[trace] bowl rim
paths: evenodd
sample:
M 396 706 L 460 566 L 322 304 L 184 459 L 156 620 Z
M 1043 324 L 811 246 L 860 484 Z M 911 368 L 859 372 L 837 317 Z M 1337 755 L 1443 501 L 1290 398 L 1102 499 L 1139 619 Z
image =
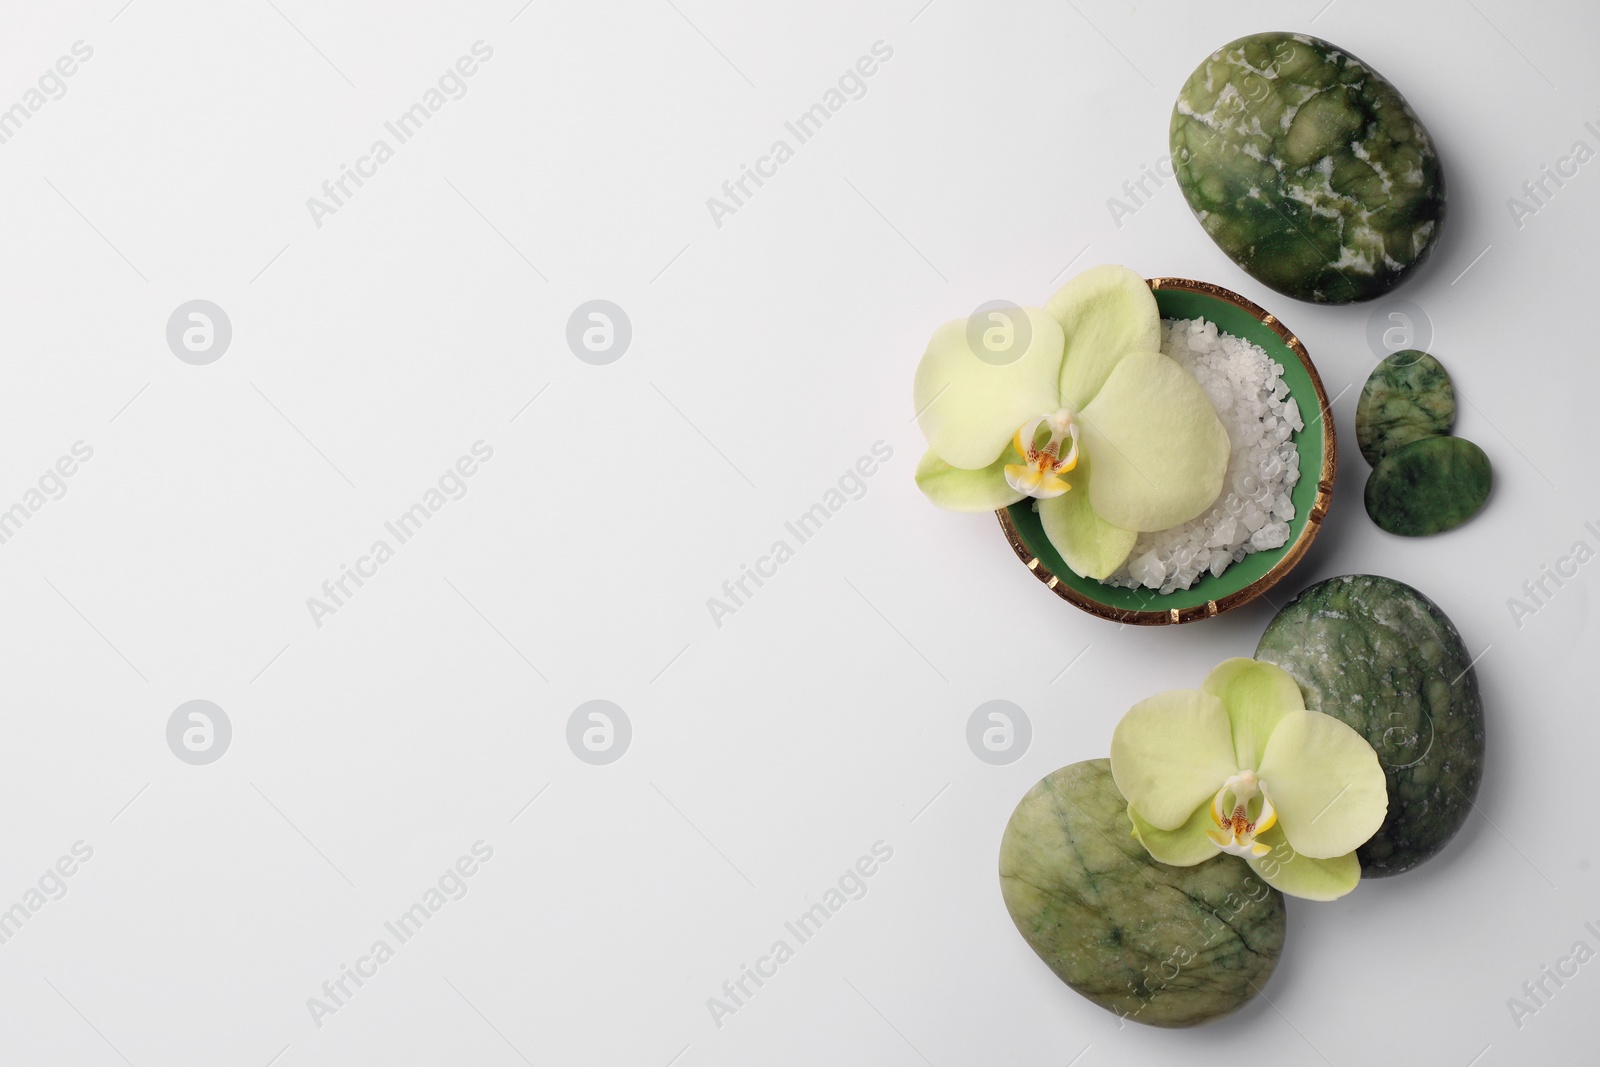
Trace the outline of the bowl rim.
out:
M 1058 596 L 1091 615 L 1117 623 L 1149 626 L 1180 624 L 1213 617 L 1256 600 L 1285 577 L 1308 552 L 1320 529 L 1330 503 L 1337 472 L 1336 434 L 1323 382 L 1302 341 L 1277 317 L 1241 295 L 1212 283 L 1183 278 L 1157 277 L 1146 280 L 1152 291 L 1179 290 L 1210 296 L 1236 306 L 1272 330 L 1296 356 L 1309 377 L 1317 396 L 1322 433 L 1323 455 L 1315 500 L 1300 534 L 1268 572 L 1233 594 L 1185 609 L 1147 610 L 1114 608 L 1086 596 L 1053 574 L 1024 542 L 1006 507 L 995 512 L 1009 545 L 1032 574 Z

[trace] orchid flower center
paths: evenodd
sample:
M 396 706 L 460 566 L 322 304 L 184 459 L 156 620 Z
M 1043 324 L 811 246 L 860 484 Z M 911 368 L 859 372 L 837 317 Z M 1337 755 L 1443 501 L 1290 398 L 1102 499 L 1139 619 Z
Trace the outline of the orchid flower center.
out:
M 1260 857 L 1271 851 L 1271 847 L 1258 841 L 1257 836 L 1272 828 L 1278 819 L 1265 790 L 1265 785 L 1252 770 L 1243 770 L 1228 779 L 1214 797 L 1211 807 L 1211 815 L 1217 829 L 1207 831 L 1207 836 L 1222 851 L 1233 855 Z
M 1047 499 L 1063 495 L 1073 487 L 1059 476 L 1072 470 L 1077 466 L 1079 454 L 1079 429 L 1070 410 L 1063 408 L 1055 412 L 1030 421 L 1019 428 L 1012 443 L 1025 462 L 1021 464 L 1007 464 L 1003 469 L 1007 482 L 1013 490 L 1038 499 Z

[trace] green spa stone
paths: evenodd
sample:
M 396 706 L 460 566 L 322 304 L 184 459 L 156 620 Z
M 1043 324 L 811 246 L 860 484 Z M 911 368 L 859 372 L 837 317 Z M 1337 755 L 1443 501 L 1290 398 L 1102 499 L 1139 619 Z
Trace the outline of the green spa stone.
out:
M 1402 536 L 1424 536 L 1448 531 L 1468 521 L 1483 508 L 1490 493 L 1492 481 L 1491 463 L 1481 448 L 1467 440 L 1451 436 L 1435 436 L 1414 441 L 1383 457 L 1369 477 L 1365 489 L 1365 507 L 1373 522 L 1385 531 Z
M 1407 871 L 1440 851 L 1466 820 L 1480 784 L 1485 753 L 1484 715 L 1478 684 L 1468 651 L 1450 619 L 1424 595 L 1403 583 L 1375 575 L 1349 575 L 1326 580 L 1305 590 L 1271 621 L 1254 656 L 1281 666 L 1297 680 L 1309 708 L 1335 716 L 1363 735 L 1376 751 L 1387 778 L 1389 809 L 1383 826 L 1357 853 L 1364 877 L 1381 877 Z
M 1369 463 L 1376 466 L 1385 456 L 1403 446 L 1421 438 L 1448 434 L 1453 426 L 1456 410 L 1453 385 L 1447 372 L 1433 356 L 1413 349 L 1392 354 L 1379 363 L 1365 384 L 1356 407 L 1355 428 L 1360 450 Z
M 1234 262 L 1258 281 L 1297 300 L 1340 305 L 1373 299 L 1393 289 L 1424 261 L 1437 240 L 1446 215 L 1446 189 L 1440 161 L 1430 134 L 1394 85 L 1365 63 L 1328 42 L 1307 35 L 1272 32 L 1243 37 L 1214 52 L 1190 75 L 1175 104 L 1170 127 L 1171 157 L 1185 198 L 1208 234 Z
M 1060 768 L 1029 789 L 1010 818 L 1001 843 L 999 871 L 1004 903 L 1023 938 L 1060 979 L 1085 998 L 1124 1018 L 1160 1027 L 1187 1027 L 1233 1012 L 1266 984 L 1279 959 L 1286 932 L 1284 900 L 1237 857 L 1221 855 L 1189 868 L 1172 867 L 1155 862 L 1133 837 L 1124 799 L 1116 787 L 1106 758 Z

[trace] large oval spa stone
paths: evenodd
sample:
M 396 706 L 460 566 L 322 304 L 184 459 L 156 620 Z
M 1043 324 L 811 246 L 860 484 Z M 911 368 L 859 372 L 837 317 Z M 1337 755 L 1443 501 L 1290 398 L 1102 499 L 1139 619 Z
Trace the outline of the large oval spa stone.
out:
M 1381 829 L 1357 852 L 1364 878 L 1405 872 L 1440 851 L 1466 820 L 1481 780 L 1485 748 L 1484 716 L 1477 680 L 1468 651 L 1450 619 L 1422 593 L 1398 581 L 1374 575 L 1349 575 L 1326 580 L 1305 590 L 1276 616 L 1263 635 L 1254 657 L 1283 667 L 1298 681 L 1308 707 L 1335 716 L 1363 735 L 1376 751 L 1387 778 L 1389 809 Z
M 1286 931 L 1284 900 L 1240 859 L 1221 854 L 1194 867 L 1172 867 L 1155 862 L 1133 836 L 1125 800 L 1115 786 L 1106 758 L 1062 767 L 1036 784 L 1022 799 L 1007 825 L 1000 850 L 1000 881 L 1006 906 L 1020 933 L 1042 960 L 1075 991 L 1118 1016 L 1156 1026 L 1183 1028 L 1235 1011 L 1264 986 L 1279 959 Z
M 1328 42 L 1300 34 L 1273 32 L 1242 37 L 1213 53 L 1190 75 L 1175 105 L 1170 130 L 1172 161 L 1185 198 L 1209 235 L 1242 269 L 1267 286 L 1297 299 L 1334 305 L 1373 299 L 1394 288 L 1426 258 L 1438 238 L 1447 209 L 1444 176 L 1432 138 L 1398 90 L 1370 66 Z
M 1391 354 L 1378 364 L 1363 387 L 1356 409 L 1355 428 L 1360 450 L 1369 463 L 1376 466 L 1386 455 L 1420 438 L 1449 434 L 1454 422 L 1456 409 L 1452 380 L 1437 359 L 1420 351 L 1406 350 Z
M 1451 530 L 1475 516 L 1487 502 L 1492 486 L 1492 469 L 1487 455 L 1473 442 L 1450 436 L 1435 436 L 1411 442 L 1381 459 L 1368 479 L 1364 494 L 1367 513 L 1380 528 L 1400 536 L 1425 536 Z

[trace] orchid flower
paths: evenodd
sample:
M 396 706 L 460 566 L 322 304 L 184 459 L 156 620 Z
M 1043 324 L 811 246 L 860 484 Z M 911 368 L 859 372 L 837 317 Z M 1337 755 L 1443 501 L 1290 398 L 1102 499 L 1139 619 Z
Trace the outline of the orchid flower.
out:
M 1332 716 L 1307 709 L 1295 679 L 1275 664 L 1235 657 L 1214 668 L 1199 690 L 1170 690 L 1134 705 L 1114 730 L 1110 759 L 1113 777 L 1127 804 L 1135 835 L 1156 861 L 1175 866 L 1192 866 L 1223 853 L 1241 856 L 1267 883 L 1287 894 L 1315 900 L 1332 900 L 1350 892 L 1361 878 L 1355 851 L 1381 827 L 1389 807 L 1385 775 L 1374 750 L 1358 732 Z
M 1230 449 L 1227 433 L 1194 376 L 1160 352 L 1160 314 L 1147 282 L 1126 267 L 1099 266 L 1074 277 L 1041 309 L 1015 309 L 1013 347 L 1000 358 L 974 351 L 972 323 L 958 319 L 936 331 L 916 371 L 914 390 L 917 420 L 931 447 L 915 471 L 919 487 L 938 506 L 963 512 L 989 512 L 1033 496 L 1046 534 L 1073 572 L 1096 580 L 1111 575 L 1126 561 L 1138 532 L 1163 530 L 1189 521 L 1209 508 L 1221 491 Z

